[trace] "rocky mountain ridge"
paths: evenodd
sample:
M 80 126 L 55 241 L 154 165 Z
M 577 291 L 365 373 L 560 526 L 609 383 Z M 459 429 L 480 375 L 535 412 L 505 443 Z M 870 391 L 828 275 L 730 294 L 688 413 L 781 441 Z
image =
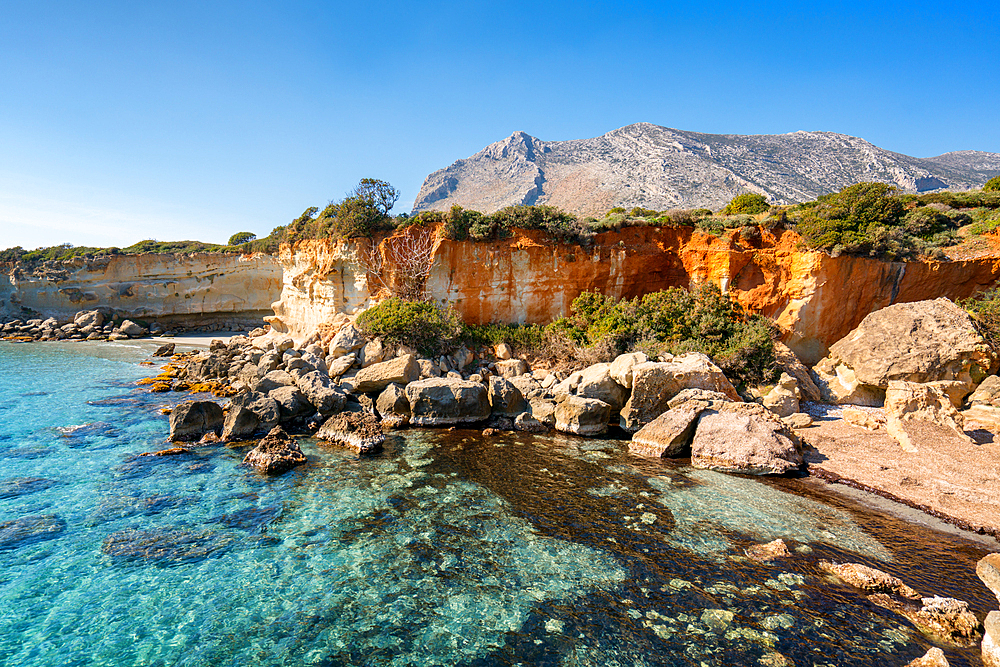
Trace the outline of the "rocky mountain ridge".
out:
M 779 135 L 716 135 L 684 131 L 639 122 L 591 139 L 547 142 L 520 131 L 427 177 L 414 204 L 414 211 L 449 209 L 453 204 L 488 213 L 515 204 L 551 204 L 579 215 L 602 215 L 613 206 L 640 206 L 655 209 L 708 207 L 717 210 L 742 192 L 759 192 L 776 204 L 801 203 L 860 181 L 883 181 L 911 193 L 945 188 L 955 190 L 975 189 L 1000 172 L 1000 153 L 957 151 L 930 158 L 916 158 L 885 150 L 863 139 L 830 132 L 797 132 Z

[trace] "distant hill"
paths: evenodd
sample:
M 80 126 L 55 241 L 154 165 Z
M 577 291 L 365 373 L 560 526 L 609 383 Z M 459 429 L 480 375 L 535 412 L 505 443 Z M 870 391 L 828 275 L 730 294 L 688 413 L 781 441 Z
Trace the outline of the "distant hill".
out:
M 520 131 L 427 177 L 414 204 L 414 211 L 448 209 L 454 204 L 488 213 L 513 204 L 551 204 L 580 215 L 601 215 L 614 206 L 658 209 L 707 207 L 718 210 L 737 194 L 750 191 L 766 195 L 774 203 L 787 204 L 807 201 L 860 181 L 889 182 L 910 193 L 941 189 L 963 190 L 981 187 L 986 180 L 1000 173 L 1000 154 L 975 151 L 958 151 L 931 158 L 916 158 L 882 149 L 860 138 L 828 132 L 796 132 L 780 135 L 716 135 L 677 130 L 639 122 L 591 139 L 546 142 Z

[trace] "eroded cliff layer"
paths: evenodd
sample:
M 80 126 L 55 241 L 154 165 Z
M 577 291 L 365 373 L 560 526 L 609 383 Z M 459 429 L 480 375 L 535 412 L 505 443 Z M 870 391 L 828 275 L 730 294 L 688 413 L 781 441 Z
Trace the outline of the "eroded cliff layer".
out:
M 275 258 L 265 255 L 244 256 L 218 253 L 195 253 L 191 254 L 148 254 L 103 256 L 91 259 L 79 258 L 36 266 L 8 266 L 0 275 L 0 310 L 10 317 L 20 317 L 29 312 L 60 319 L 71 319 L 76 312 L 101 306 L 110 307 L 129 317 L 183 322 L 194 325 L 224 320 L 244 322 L 259 321 L 271 312 L 271 305 L 280 295 L 282 287 L 282 270 Z
M 788 230 L 762 231 L 758 238 L 744 239 L 737 233 L 722 239 L 687 228 L 638 227 L 600 234 L 589 247 L 556 243 L 543 232 L 519 230 L 509 239 L 487 243 L 434 240 L 426 283 L 426 295 L 440 302 L 452 302 L 468 322 L 547 322 L 569 313 L 571 301 L 583 291 L 597 291 L 618 298 L 628 298 L 674 286 L 688 287 L 694 282 L 709 280 L 717 283 L 748 308 L 774 319 L 785 333 L 786 340 L 807 364 L 819 361 L 831 344 L 848 333 L 870 312 L 894 303 L 946 296 L 953 299 L 964 298 L 995 283 L 1000 276 L 1000 256 L 949 262 L 926 261 L 901 263 L 851 256 L 836 257 L 801 249 L 800 236 Z M 285 274 L 280 301 L 274 305 L 275 315 L 268 319 L 277 330 L 302 337 L 339 312 L 352 313 L 370 303 L 369 284 L 377 284 L 366 263 L 356 260 L 365 253 L 353 242 L 307 241 L 283 248 L 279 259 Z

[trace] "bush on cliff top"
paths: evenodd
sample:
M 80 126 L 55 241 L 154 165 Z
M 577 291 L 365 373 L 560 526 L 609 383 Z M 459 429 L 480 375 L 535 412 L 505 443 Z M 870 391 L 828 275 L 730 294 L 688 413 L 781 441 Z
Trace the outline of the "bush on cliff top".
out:
M 392 296 L 363 312 L 356 320 L 356 325 L 369 338 L 379 337 L 393 346 L 406 345 L 411 346 L 424 356 L 435 356 L 446 353 L 458 340 L 462 332 L 461 318 L 453 308 L 425 301 L 411 301 Z

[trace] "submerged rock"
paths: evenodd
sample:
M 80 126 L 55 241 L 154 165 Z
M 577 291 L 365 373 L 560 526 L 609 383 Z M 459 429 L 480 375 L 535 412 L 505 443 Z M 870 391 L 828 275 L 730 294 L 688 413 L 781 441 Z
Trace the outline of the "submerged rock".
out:
M 37 477 L 18 477 L 0 481 L 0 499 L 13 498 L 41 491 L 49 488 L 60 483 L 54 480 Z
M 344 446 L 360 454 L 371 454 L 381 451 L 385 436 L 383 431 L 377 419 L 367 414 L 356 412 L 345 412 L 331 417 L 322 425 L 315 435 L 317 439 Z
M 907 667 L 949 667 L 949 664 L 943 652 L 938 647 L 933 647 L 923 656 L 912 661 L 905 666 Z
M 276 426 L 260 441 L 256 447 L 247 454 L 243 461 L 243 465 L 249 465 L 266 474 L 274 475 L 281 474 L 307 461 L 296 440 L 286 433 L 280 426 Z
M 176 406 L 170 415 L 170 428 L 169 441 L 196 441 L 209 432 L 219 433 L 223 425 L 223 410 L 217 403 L 210 401 L 189 401 Z
M 771 474 L 783 474 L 802 467 L 803 459 L 798 438 L 772 413 L 762 406 L 751 403 L 727 403 L 719 407 L 719 411 L 706 411 L 700 418 L 691 447 L 691 463 L 693 467 L 720 471 L 758 475 Z
M 937 640 L 961 646 L 970 646 L 978 642 L 982 634 L 982 626 L 974 614 L 970 611 L 966 602 L 951 598 L 935 597 L 920 598 L 920 606 L 881 593 L 869 596 L 869 600 L 875 604 L 895 612 L 905 617 L 923 633 Z
M 234 542 L 234 538 L 213 531 L 203 530 L 196 531 L 180 529 L 148 530 L 127 529 L 111 534 L 102 542 L 102 552 L 117 560 L 128 561 L 133 560 L 169 563 L 203 559 L 220 553 Z
M 11 550 L 57 537 L 66 529 L 66 522 L 57 516 L 50 514 L 24 517 L 8 521 L 0 522 L 0 550 Z
M 880 570 L 856 563 L 846 563 L 840 564 L 824 560 L 820 560 L 818 565 L 821 570 L 833 575 L 842 581 L 868 593 L 881 593 L 890 594 L 913 600 L 919 600 L 922 596 L 916 591 L 897 578 Z
M 769 543 L 752 545 L 745 550 L 748 557 L 759 562 L 767 562 L 779 558 L 790 557 L 791 555 L 785 542 L 779 538 Z

